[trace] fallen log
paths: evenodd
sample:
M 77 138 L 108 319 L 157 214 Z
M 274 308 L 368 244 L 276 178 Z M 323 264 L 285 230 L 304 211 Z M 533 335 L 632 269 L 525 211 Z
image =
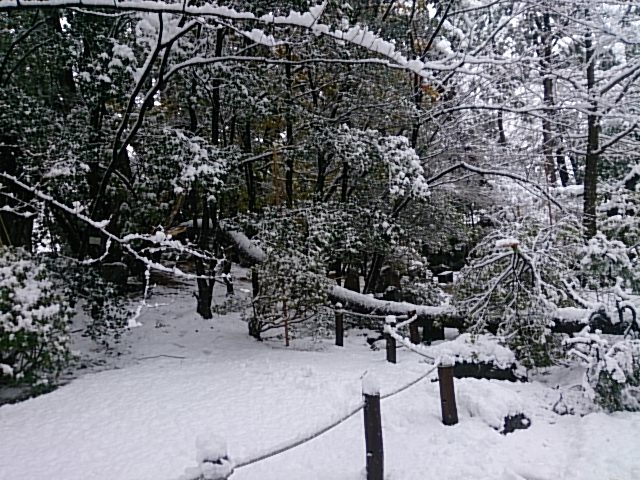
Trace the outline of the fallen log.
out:
M 431 306 L 417 305 L 406 302 L 387 301 L 374 298 L 372 295 L 363 294 L 335 285 L 328 291 L 328 297 L 332 304 L 341 304 L 343 310 L 365 315 L 388 316 L 388 315 L 403 316 L 410 312 L 416 312 L 418 324 L 423 327 L 423 339 L 427 341 L 441 339 L 443 327 L 454 328 L 464 331 L 469 327 L 464 317 L 458 314 L 452 306 Z M 559 308 L 552 317 L 550 328 L 553 333 L 561 333 L 572 334 L 583 330 L 586 326 L 590 326 L 592 331 L 599 330 L 605 334 L 621 335 L 625 333 L 630 324 L 618 320 L 612 313 L 601 309 Z M 236 248 L 243 259 L 250 265 L 263 262 L 267 257 L 266 253 L 242 232 L 229 230 L 223 230 L 223 234 Z M 488 331 L 495 333 L 498 329 L 498 324 L 487 326 Z M 634 323 L 636 330 L 638 326 Z

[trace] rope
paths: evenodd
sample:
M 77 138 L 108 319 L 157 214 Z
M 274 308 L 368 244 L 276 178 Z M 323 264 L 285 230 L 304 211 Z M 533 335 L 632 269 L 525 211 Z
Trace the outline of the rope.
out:
M 358 406 L 342 417 L 338 420 L 325 427 L 318 431 L 288 445 L 278 448 L 272 452 L 266 453 L 254 458 L 240 461 L 235 465 L 235 469 L 240 468 L 262 461 L 280 454 L 297 447 L 314 439 L 336 427 L 350 418 L 364 408 L 364 403 L 361 402 Z
M 395 328 L 396 330 L 404 327 L 414 322 L 418 318 L 417 313 L 410 317 L 406 320 L 396 325 Z
M 359 412 L 365 407 L 362 401 L 357 407 L 355 407 L 339 419 L 333 422 L 327 426 L 288 445 L 280 447 L 270 452 L 262 454 L 256 457 L 239 461 L 234 465 L 234 469 L 242 468 L 278 455 L 287 451 L 293 449 L 314 439 L 335 428 L 349 419 Z M 381 400 L 388 399 L 410 388 L 426 378 L 437 369 L 437 365 L 435 365 L 425 373 L 421 375 L 407 384 L 389 393 L 380 396 Z
M 381 401 L 392 397 L 406 390 L 415 385 L 426 378 L 438 368 L 438 364 L 434 364 L 432 368 L 411 382 L 393 391 L 381 396 Z
M 412 351 L 432 361 L 435 361 L 435 359 L 427 354 L 423 351 L 424 347 L 419 348 L 419 346 L 413 344 L 404 337 L 398 334 L 396 330 L 389 325 L 385 325 L 384 332 L 390 335 L 402 345 Z

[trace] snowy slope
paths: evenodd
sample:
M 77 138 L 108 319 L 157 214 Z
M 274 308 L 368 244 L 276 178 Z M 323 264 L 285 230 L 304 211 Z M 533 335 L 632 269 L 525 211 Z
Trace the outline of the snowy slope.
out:
M 0 480 L 174 480 L 195 463 L 197 436 L 214 434 L 226 439 L 231 458 L 239 462 L 269 451 L 333 421 L 361 402 L 361 377 L 365 371 L 373 372 L 379 380 L 383 394 L 418 377 L 430 368 L 409 352 L 400 350 L 398 365 L 385 364 L 383 352 L 368 350 L 364 337 L 352 330 L 344 348 L 333 347 L 330 340 L 318 343 L 300 338 L 287 350 L 278 339 L 260 343 L 246 336 L 246 326 L 236 313 L 205 322 L 192 313 L 194 301 L 189 291 L 166 289 L 154 299 L 170 305 L 146 311 L 140 319 L 144 325 L 129 332 L 107 364 L 119 368 L 83 375 L 52 393 L 14 405 L 0 406 Z M 525 384 L 466 379 L 456 381 L 460 424 L 449 428 L 441 425 L 437 384 L 428 379 L 382 403 L 386 472 L 391 480 L 522 479 L 630 480 L 640 478 L 640 437 L 640 415 L 592 413 L 585 416 L 555 414 L 552 408 L 559 400 L 559 391 L 566 391 L 575 380 L 561 375 L 544 377 L 545 381 Z M 273 458 L 237 470 L 230 479 L 361 479 L 365 457 L 361 412 L 327 434 Z M 491 425 L 515 408 L 524 410 L 532 420 L 532 428 L 502 436 Z

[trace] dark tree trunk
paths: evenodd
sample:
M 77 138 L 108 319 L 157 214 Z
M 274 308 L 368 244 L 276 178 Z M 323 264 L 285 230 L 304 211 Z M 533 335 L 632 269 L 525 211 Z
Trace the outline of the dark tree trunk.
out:
M 253 315 L 248 324 L 249 334 L 251 336 L 258 340 L 261 340 L 261 323 L 258 317 L 257 313 L 255 309 L 255 299 L 259 296 L 260 290 L 259 274 L 257 269 L 255 266 L 252 270 L 252 275 L 251 279 L 252 285 L 252 294 L 254 302 L 254 308 Z
M 586 64 L 587 86 L 590 104 L 589 113 L 587 118 L 588 126 L 586 160 L 585 164 L 584 187 L 583 225 L 585 229 L 585 234 L 587 238 L 591 238 L 596 235 L 597 229 L 596 211 L 597 203 L 597 188 L 599 156 L 599 126 L 598 103 L 595 91 L 595 51 L 591 35 L 589 32 L 585 38 L 585 58 Z
M 380 272 L 382 268 L 384 260 L 384 255 L 377 253 L 375 253 L 372 258 L 370 269 L 367 276 L 366 282 L 364 288 L 363 293 L 368 294 L 373 292 L 380 276 Z
M 17 247 L 22 247 L 29 251 L 32 250 L 33 216 L 28 218 L 8 211 L 0 211 L 0 245 L 7 245 Z M 19 175 L 19 168 L 21 152 L 17 144 L 17 137 L 0 133 L 0 172 L 15 176 Z M 6 206 L 10 208 L 19 206 L 19 201 L 25 202 L 29 199 L 27 193 L 18 189 L 8 181 L 3 181 L 1 187 L 5 194 L 13 195 L 18 201 L 14 202 L 6 195 L 0 195 L 0 207 Z
M 196 260 L 196 272 L 199 277 L 204 277 L 208 276 L 212 278 L 197 278 L 198 294 L 196 295 L 197 301 L 197 312 L 205 319 L 210 319 L 213 317 L 211 307 L 213 296 L 213 290 L 215 283 L 215 261 L 207 262 L 203 259 L 198 257 Z M 210 208 L 206 192 L 202 197 L 202 222 L 200 230 L 199 247 L 204 250 L 208 247 L 212 232 L 215 232 L 216 224 L 216 206 L 214 203 L 212 208 Z
M 346 203 L 348 197 L 349 177 L 349 166 L 348 162 L 344 161 L 342 165 L 341 188 L 341 195 L 340 200 L 342 203 Z
M 498 130 L 498 143 L 503 146 L 506 146 L 507 142 L 506 136 L 504 128 L 503 115 L 503 113 L 500 109 L 498 112 L 497 124 Z
M 292 77 L 291 64 L 287 63 L 285 67 L 287 94 L 287 111 L 285 115 L 286 131 L 286 144 L 289 146 L 293 145 L 293 128 L 292 111 L 293 107 L 292 98 Z M 294 174 L 294 162 L 291 152 L 286 153 L 285 170 L 286 168 L 285 177 L 286 204 L 288 208 L 293 208 L 294 192 L 293 184 Z M 288 53 L 288 59 L 291 60 L 289 51 Z
M 417 149 L 419 134 L 421 123 L 420 113 L 422 109 L 422 102 L 423 94 L 421 86 L 422 79 L 419 75 L 415 74 L 413 76 L 413 94 L 414 104 L 416 111 L 416 117 L 413 124 L 412 128 L 411 141 L 411 148 Z
M 220 119 L 221 115 L 220 92 L 221 83 L 217 78 L 211 83 L 213 84 L 212 103 L 211 136 L 213 145 L 218 145 L 220 140 Z M 216 33 L 216 42 L 215 53 L 216 57 L 220 57 L 222 54 L 224 40 L 226 32 L 225 28 L 219 28 Z
M 234 286 L 233 281 L 231 275 L 231 270 L 232 264 L 227 255 L 223 261 L 223 269 L 222 267 L 223 278 L 226 288 L 226 296 L 234 296 Z
M 248 207 L 250 212 L 256 212 L 256 193 L 255 176 L 252 162 L 247 162 L 245 165 L 245 179 L 247 187 Z M 249 119 L 245 120 L 243 135 L 244 153 L 251 153 L 252 149 L 251 134 L 251 124 Z
M 564 187 L 568 186 L 569 182 L 569 173 L 567 168 L 566 159 L 564 153 L 563 148 L 559 148 L 556 153 L 556 160 L 558 171 L 560 178 L 562 186 Z
M 541 32 L 542 39 L 541 52 L 541 68 L 543 76 L 543 94 L 544 104 L 546 108 L 542 121 L 543 127 L 543 148 L 545 161 L 544 166 L 548 183 L 555 186 L 557 180 L 555 168 L 554 154 L 555 138 L 552 131 L 552 124 L 554 103 L 553 82 L 551 75 L 551 66 L 552 54 L 551 33 L 550 16 L 548 12 L 543 13 L 543 25 L 538 25 Z
M 315 194 L 317 201 L 321 201 L 324 195 L 325 184 L 326 180 L 326 172 L 327 166 L 326 157 L 323 151 L 319 151 L 317 155 L 317 167 L 318 171 L 317 174 L 315 190 Z
M 576 185 L 582 185 L 584 180 L 584 176 L 581 170 L 581 165 L 579 164 L 578 157 L 574 154 L 569 154 L 569 160 L 571 164 L 573 173 L 574 180 Z
M 360 281 L 358 269 L 350 265 L 345 269 L 344 276 L 345 279 L 344 286 L 346 289 L 354 291 L 360 293 Z

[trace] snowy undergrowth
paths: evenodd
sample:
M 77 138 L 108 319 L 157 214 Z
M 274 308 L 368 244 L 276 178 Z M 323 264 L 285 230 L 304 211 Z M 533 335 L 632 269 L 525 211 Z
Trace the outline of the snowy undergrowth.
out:
M 421 375 L 429 368 L 413 353 L 400 348 L 397 365 L 386 364 L 383 351 L 371 351 L 360 331 L 348 330 L 344 348 L 333 347 L 331 339 L 317 339 L 314 348 L 308 339 L 295 339 L 288 350 L 277 337 L 259 343 L 247 336 L 247 327 L 237 312 L 205 321 L 196 316 L 190 290 L 159 288 L 150 302 L 168 305 L 144 310 L 139 320 L 143 325 L 126 333 L 100 368 L 119 367 L 80 376 L 54 392 L 17 404 L 0 407 L 0 438 L 12 440 L 0 443 L 1 479 L 175 480 L 202 459 L 196 440 L 214 435 L 226 442 L 229 458 L 237 462 L 260 455 L 312 432 L 345 414 L 361 402 L 362 377 L 365 372 L 376 375 L 383 395 Z M 393 480 L 436 478 L 443 480 L 466 479 L 634 479 L 640 477 L 640 461 L 637 456 L 640 415 L 632 413 L 610 415 L 580 410 L 587 415 L 560 415 L 576 409 L 570 395 L 583 371 L 556 368 L 526 384 L 470 379 L 456 380 L 460 424 L 449 428 L 441 424 L 437 381 L 434 375 L 394 397 L 381 401 L 387 478 Z M 360 413 L 324 435 L 293 450 L 235 471 L 230 479 L 361 479 L 365 460 L 362 418 Z M 503 436 L 494 429 L 501 416 L 523 410 L 531 419 L 531 428 Z M 84 353 L 97 360 L 101 352 Z M 86 348 L 76 341 L 74 348 Z M 565 412 L 558 407 L 564 401 Z

